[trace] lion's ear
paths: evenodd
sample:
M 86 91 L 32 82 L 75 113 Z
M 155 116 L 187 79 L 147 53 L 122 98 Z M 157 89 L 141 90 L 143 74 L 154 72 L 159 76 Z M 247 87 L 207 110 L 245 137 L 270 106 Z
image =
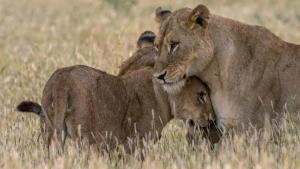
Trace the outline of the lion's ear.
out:
M 203 29 L 207 28 L 208 24 L 209 17 L 210 13 L 209 9 L 204 5 L 200 4 L 195 8 L 193 10 L 189 17 L 187 24 L 192 30 L 194 28 L 196 24 L 201 26 Z
M 140 36 L 137 42 L 137 46 L 138 48 L 142 48 L 148 45 L 148 46 L 150 45 L 154 45 L 154 43 L 156 36 L 154 32 L 150 31 L 144 31 Z
M 169 10 L 163 9 L 162 7 L 158 7 L 155 11 L 155 19 L 158 23 L 162 23 L 167 17 L 171 15 L 172 12 Z

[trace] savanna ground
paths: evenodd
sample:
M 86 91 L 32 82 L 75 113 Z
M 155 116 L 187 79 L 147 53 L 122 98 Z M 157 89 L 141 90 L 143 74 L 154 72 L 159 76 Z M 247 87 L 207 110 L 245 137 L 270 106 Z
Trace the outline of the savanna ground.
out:
M 144 161 L 139 160 L 132 156 L 127 155 L 120 161 L 114 153 L 110 156 L 93 151 L 89 152 L 73 143 L 67 143 L 66 152 L 61 156 L 53 154 L 50 158 L 47 158 L 47 152 L 43 147 L 43 142 L 37 138 L 40 134 L 38 118 L 33 115 L 21 115 L 15 111 L 16 104 L 25 99 L 40 101 L 42 89 L 46 81 L 54 70 L 60 67 L 78 64 L 83 64 L 95 67 L 106 71 L 115 74 L 121 62 L 134 50 L 137 37 L 143 31 L 147 29 L 157 31 L 157 25 L 154 20 L 153 10 L 160 5 L 173 9 L 186 6 L 193 7 L 200 3 L 207 4 L 213 13 L 249 23 L 266 26 L 283 39 L 292 42 L 300 44 L 300 0 L 259 0 L 251 1 L 229 0 L 188 1 L 182 0 L 155 1 L 119 0 L 52 0 L 48 1 L 34 0 L 0 0 L 0 124 L 0 168 L 110 168 L 207 168 L 214 169 L 221 168 L 228 169 L 232 168 L 285 169 L 300 168 L 300 132 L 299 117 L 287 118 L 283 124 L 275 129 L 277 136 L 271 140 L 259 139 L 256 134 L 238 134 L 232 137 L 225 137 L 222 141 L 214 150 L 210 150 L 205 142 L 193 149 L 187 145 L 184 135 L 186 129 L 179 121 L 172 121 L 163 132 L 163 138 L 156 144 L 147 146 L 146 156 Z

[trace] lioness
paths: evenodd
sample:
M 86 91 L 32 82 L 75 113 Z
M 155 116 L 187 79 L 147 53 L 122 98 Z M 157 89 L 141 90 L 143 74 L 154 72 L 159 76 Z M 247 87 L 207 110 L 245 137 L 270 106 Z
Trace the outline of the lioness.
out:
M 250 122 L 258 128 L 265 126 L 269 126 L 269 119 L 274 119 L 277 113 L 282 111 L 295 112 L 299 112 L 300 104 L 300 46 L 295 44 L 289 43 L 282 40 L 264 27 L 250 25 L 219 16 L 211 14 L 208 8 L 203 5 L 198 5 L 195 9 L 186 8 L 182 8 L 173 12 L 157 7 L 156 14 L 157 19 L 160 23 L 160 27 L 159 34 L 156 41 L 156 45 L 159 51 L 159 56 L 156 62 L 154 70 L 154 75 L 169 93 L 176 92 L 183 86 L 186 77 L 197 76 L 207 84 L 211 91 L 210 96 L 220 126 L 227 128 L 234 127 L 239 128 L 248 127 Z
M 152 67 L 143 65 L 146 62 L 139 62 L 141 67 L 135 66 L 136 70 L 129 72 L 123 71 L 123 76 L 114 76 L 93 68 L 81 65 L 62 68 L 55 71 L 46 84 L 43 92 L 42 105 L 28 101 L 23 102 L 18 105 L 17 109 L 22 112 L 33 112 L 40 116 L 42 126 L 45 126 L 47 133 L 47 142 L 48 148 L 52 141 L 54 133 L 56 132 L 58 142 L 63 150 L 64 143 L 67 136 L 74 139 L 80 136 L 88 139 L 90 144 L 96 143 L 99 144 L 107 143 L 113 147 L 118 143 L 124 145 L 126 151 L 130 153 L 131 149 L 130 140 L 137 137 L 141 140 L 145 138 L 150 138 L 157 139 L 166 123 L 173 118 L 170 107 L 170 100 L 175 107 L 176 112 L 185 112 L 184 119 L 196 120 L 202 126 L 207 126 L 209 121 L 214 120 L 213 112 L 209 98 L 206 94 L 206 89 L 197 78 L 191 78 L 189 84 L 197 84 L 197 86 L 193 85 L 187 85 L 187 89 L 181 91 L 179 95 L 173 95 L 169 96 L 159 88 L 161 87 L 152 83 Z M 188 96 L 194 96 L 189 102 L 181 102 L 187 95 L 185 92 L 191 92 Z M 142 41 L 138 50 L 148 50 Z M 152 51 L 156 51 L 152 44 Z M 140 57 L 135 57 L 136 62 Z M 189 111 L 192 112 L 187 115 Z

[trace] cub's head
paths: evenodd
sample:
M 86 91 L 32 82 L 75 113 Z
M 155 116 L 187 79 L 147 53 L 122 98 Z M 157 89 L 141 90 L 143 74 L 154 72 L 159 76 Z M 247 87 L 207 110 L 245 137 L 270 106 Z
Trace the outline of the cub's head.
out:
M 133 55 L 122 63 L 119 72 L 118 76 L 123 75 L 132 72 L 132 71 L 147 67 L 154 67 L 155 59 L 158 55 L 157 50 L 154 45 L 154 41 L 156 37 L 156 35 L 151 31 L 144 31 L 139 37 L 137 41 L 137 48 Z
M 167 92 L 175 92 L 183 87 L 184 82 L 187 77 L 194 75 L 205 68 L 209 63 L 213 55 L 213 45 L 208 34 L 210 13 L 207 7 L 203 5 L 198 5 L 195 9 L 183 8 L 172 12 L 159 7 L 156 11 L 156 19 L 160 24 L 159 34 L 155 40 L 155 44 L 158 50 L 159 55 L 156 61 L 154 69 L 154 77 L 162 84 L 165 89 L 168 88 Z
M 181 91 L 176 93 L 177 94 L 169 94 L 169 96 L 171 107 L 173 113 L 175 118 L 178 118 L 188 122 L 189 126 L 207 127 L 209 124 L 215 120 L 215 117 L 210 98 L 208 89 L 203 82 L 199 79 L 195 77 L 194 77 L 187 78 L 186 83 L 183 87 Z

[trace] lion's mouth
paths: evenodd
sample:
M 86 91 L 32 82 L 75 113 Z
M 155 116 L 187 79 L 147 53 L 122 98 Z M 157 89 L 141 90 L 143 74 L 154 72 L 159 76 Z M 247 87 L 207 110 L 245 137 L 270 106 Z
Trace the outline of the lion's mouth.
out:
M 184 86 L 185 84 L 185 79 L 182 79 L 182 80 L 175 82 L 165 82 L 162 84 L 163 88 L 167 93 L 171 94 L 175 94 L 179 93 Z

